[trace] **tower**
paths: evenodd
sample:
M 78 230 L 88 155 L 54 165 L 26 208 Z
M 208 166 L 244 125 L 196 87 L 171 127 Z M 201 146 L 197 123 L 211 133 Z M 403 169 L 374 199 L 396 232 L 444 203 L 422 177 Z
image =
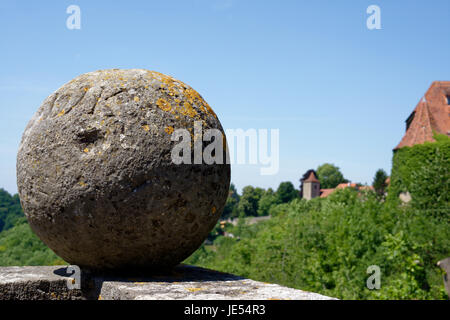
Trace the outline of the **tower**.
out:
M 306 179 L 302 181 L 302 196 L 307 200 L 321 196 L 320 195 L 320 183 L 316 176 L 314 170 L 310 170 L 309 174 Z

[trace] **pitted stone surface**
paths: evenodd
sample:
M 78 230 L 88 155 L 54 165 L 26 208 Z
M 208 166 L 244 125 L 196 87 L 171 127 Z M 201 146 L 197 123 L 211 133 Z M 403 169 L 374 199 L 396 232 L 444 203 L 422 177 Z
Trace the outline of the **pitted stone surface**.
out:
M 66 292 L 65 296 L 56 291 L 48 294 L 48 298 L 42 296 L 34 295 L 35 298 L 45 299 L 70 299 L 81 297 L 88 299 L 113 300 L 236 300 L 322 300 L 335 299 L 323 295 L 285 287 L 275 284 L 265 283 L 252 280 L 233 275 L 188 265 L 178 265 L 172 270 L 158 275 L 146 276 L 105 276 L 92 274 L 82 280 L 81 295 L 77 289 L 71 291 L 61 287 L 62 292 Z M 45 281 L 49 283 L 65 283 L 70 277 L 58 276 L 54 274 L 64 274 L 65 266 L 57 266 L 53 267 L 0 267 L 0 299 L 7 297 L 23 297 L 27 300 L 26 295 L 20 293 L 27 287 L 34 288 L 37 281 Z M 33 290 L 28 290 L 29 297 Z M 66 293 L 74 292 L 72 296 Z
M 213 128 L 224 132 L 217 116 L 199 94 L 185 83 L 159 73 L 140 69 L 124 70 L 113 69 L 93 72 L 81 75 L 63 86 L 45 100 L 25 129 L 17 156 L 17 183 L 22 205 L 32 229 L 53 251 L 69 263 L 93 269 L 103 269 L 151 267 L 158 268 L 174 266 L 183 260 L 199 247 L 219 218 L 227 197 L 230 179 L 230 167 L 226 164 L 173 164 L 170 153 L 177 141 L 171 141 L 171 134 L 177 129 L 188 129 L 194 139 L 194 122 L 199 120 L 204 130 Z M 195 148 L 191 147 L 192 159 Z
M 66 277 L 58 275 L 53 271 L 63 268 L 67 266 L 41 266 L 37 267 L 31 266 L 26 267 L 0 267 L 0 300 L 77 300 L 84 299 L 81 290 L 69 290 L 67 285 L 68 281 L 72 281 L 71 277 Z

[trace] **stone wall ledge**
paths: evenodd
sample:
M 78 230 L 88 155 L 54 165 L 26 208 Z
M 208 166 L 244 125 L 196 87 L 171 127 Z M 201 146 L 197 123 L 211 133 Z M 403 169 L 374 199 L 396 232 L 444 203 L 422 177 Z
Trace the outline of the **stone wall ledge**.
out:
M 76 285 L 75 275 L 67 273 L 67 266 L 35 266 L 13 267 L 0 267 L 0 300 L 140 300 L 262 300 L 270 299 L 291 300 L 326 300 L 335 298 L 269 283 L 255 281 L 230 274 L 188 265 L 181 264 L 169 272 L 143 276 L 123 276 L 101 275 L 81 271 L 81 289 L 69 289 L 68 284 Z

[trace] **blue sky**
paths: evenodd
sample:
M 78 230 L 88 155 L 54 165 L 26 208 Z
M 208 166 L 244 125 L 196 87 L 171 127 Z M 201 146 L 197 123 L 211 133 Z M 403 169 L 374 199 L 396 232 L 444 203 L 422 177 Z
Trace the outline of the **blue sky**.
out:
M 246 185 L 276 188 L 281 181 L 291 181 L 298 187 L 298 179 L 306 170 L 327 162 L 335 163 L 349 180 L 370 184 L 375 172 L 380 167 L 390 172 L 392 150 L 402 137 L 405 129 L 404 121 L 434 80 L 450 80 L 450 1 L 378 0 L 283 1 L 217 0 L 171 1 L 20 1 L 2 0 L 0 4 L 1 65 L 0 82 L 0 186 L 13 193 L 17 191 L 15 175 L 15 162 L 18 145 L 26 124 L 45 98 L 62 85 L 82 73 L 106 68 L 143 68 L 168 74 L 190 85 L 199 92 L 214 109 L 225 128 L 280 128 L 280 170 L 276 176 L 260 176 L 258 166 L 235 165 L 232 169 L 232 180 L 239 189 Z M 66 29 L 67 8 L 71 3 L 81 7 L 81 30 Z M 381 30 L 367 30 L 367 7 L 373 3 L 381 8 Z

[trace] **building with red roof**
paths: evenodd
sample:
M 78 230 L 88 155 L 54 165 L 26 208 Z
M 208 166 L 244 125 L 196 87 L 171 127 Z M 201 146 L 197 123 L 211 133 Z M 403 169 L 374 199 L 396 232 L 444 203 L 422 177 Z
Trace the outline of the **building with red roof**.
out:
M 357 184 L 355 183 L 347 182 L 349 183 L 342 183 L 337 186 L 336 189 L 344 189 L 349 187 L 353 188 L 357 188 Z
M 412 146 L 418 144 L 422 144 L 427 141 L 434 142 L 434 133 L 443 134 L 450 136 L 450 81 L 434 81 L 430 87 L 411 114 L 406 120 L 406 131 L 404 136 L 398 145 L 394 149 L 394 151 L 406 146 Z
M 320 183 L 316 176 L 314 171 L 311 171 L 307 179 L 306 179 L 302 182 L 307 182 Z
M 369 186 L 361 186 L 356 183 L 343 183 L 339 184 L 336 188 L 324 189 L 320 189 L 320 181 L 318 180 L 316 172 L 312 169 L 309 169 L 303 176 L 300 180 L 301 184 L 300 189 L 300 196 L 305 199 L 309 200 L 316 197 L 325 198 L 338 189 L 352 188 L 356 190 L 373 190 L 373 187 Z
M 320 196 L 320 183 L 318 179 L 317 180 L 316 172 L 313 170 L 308 170 L 307 172 L 301 180 L 301 193 L 302 197 L 308 200 Z
M 320 189 L 320 196 L 321 198 L 325 198 L 327 197 L 337 189 L 334 188 L 330 188 L 332 189 Z

